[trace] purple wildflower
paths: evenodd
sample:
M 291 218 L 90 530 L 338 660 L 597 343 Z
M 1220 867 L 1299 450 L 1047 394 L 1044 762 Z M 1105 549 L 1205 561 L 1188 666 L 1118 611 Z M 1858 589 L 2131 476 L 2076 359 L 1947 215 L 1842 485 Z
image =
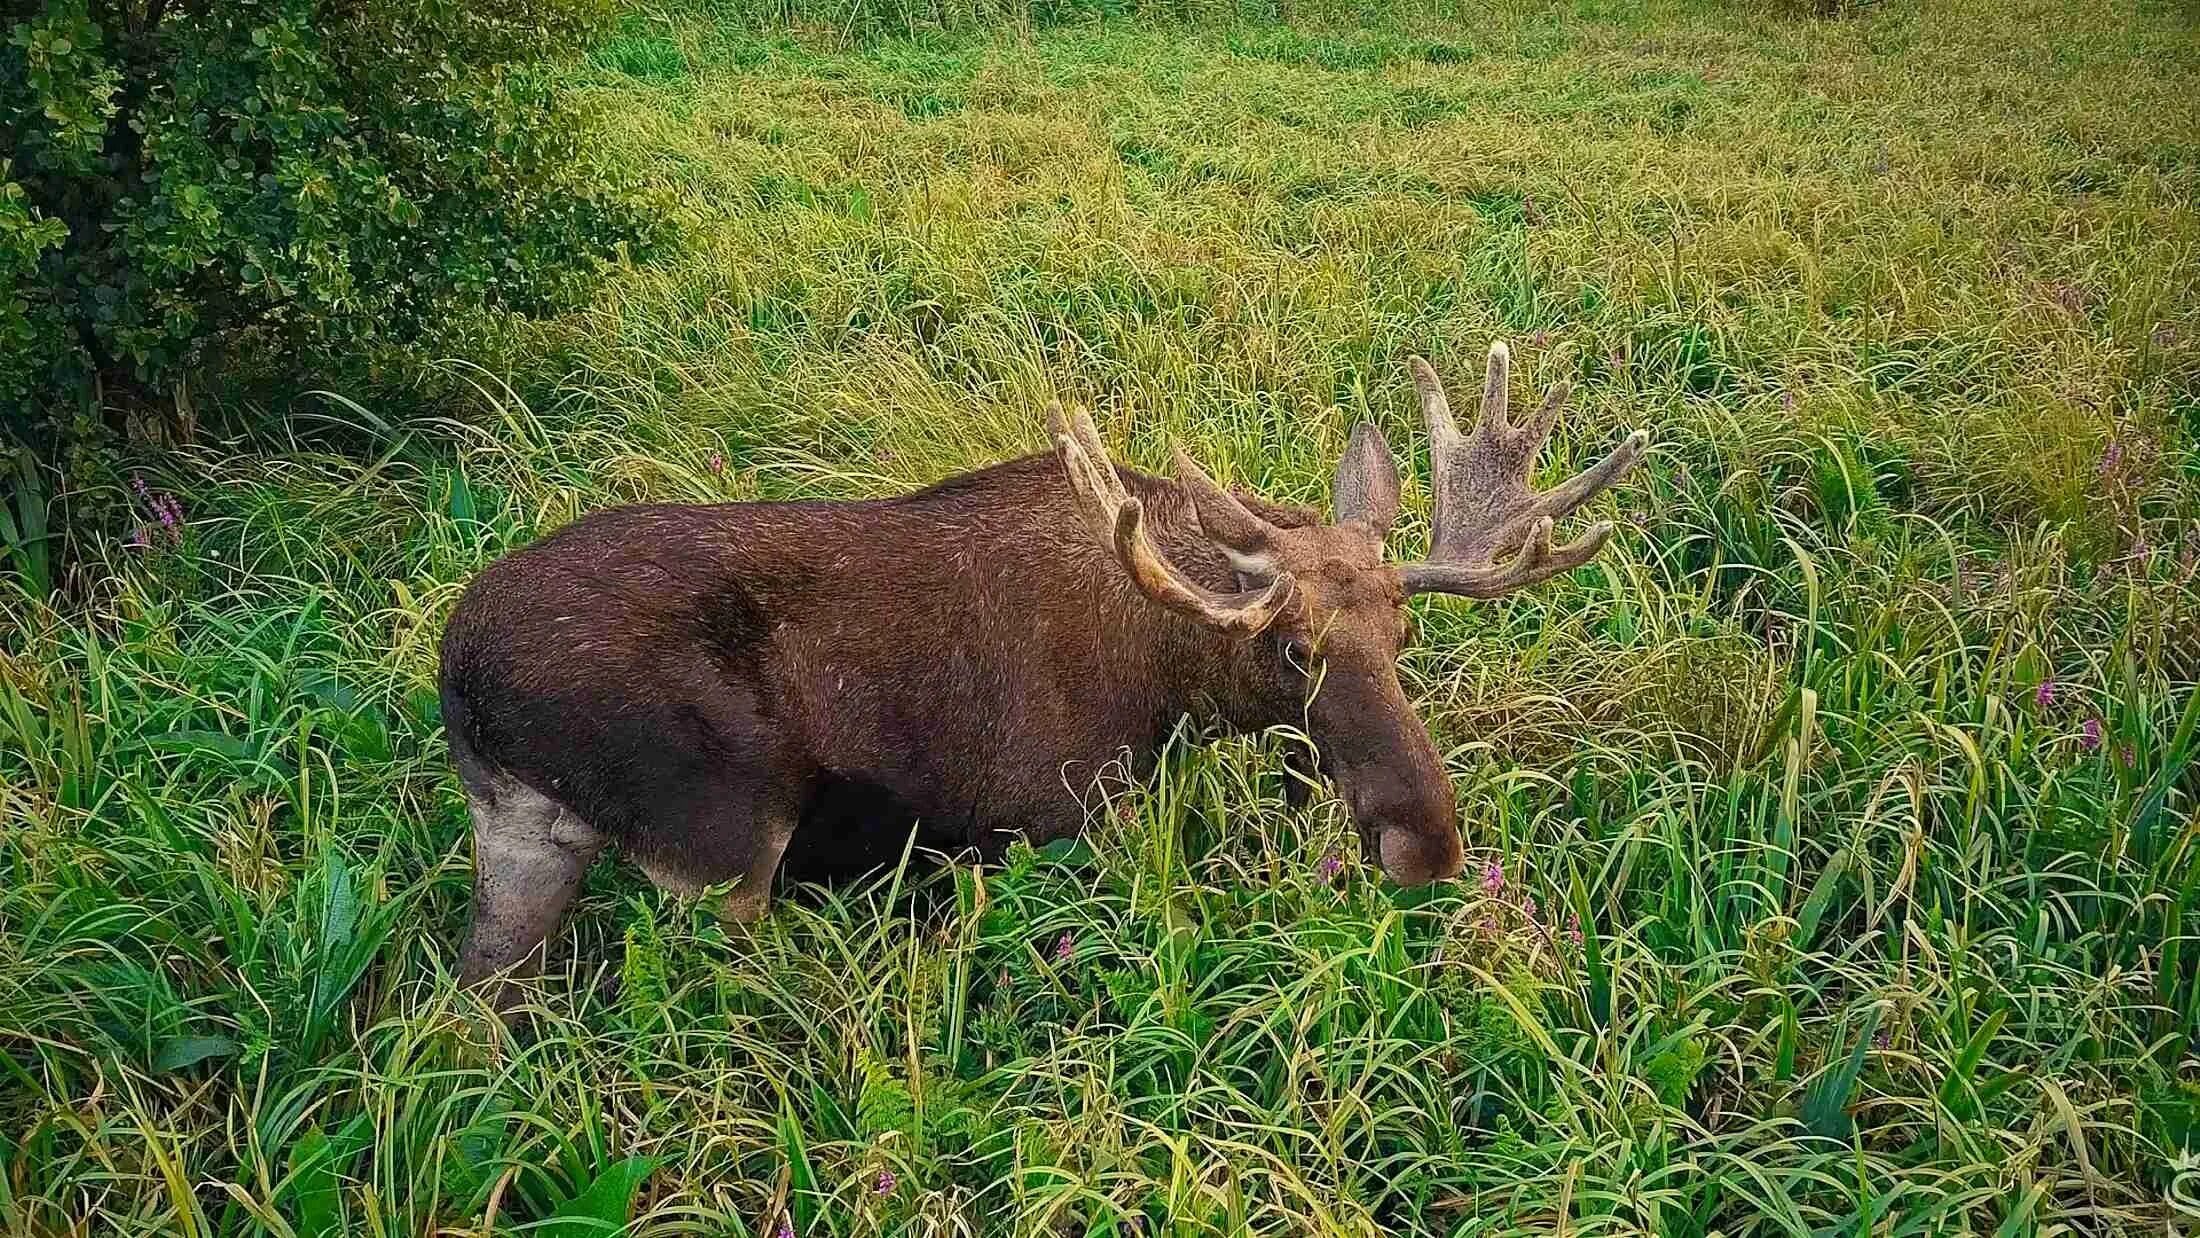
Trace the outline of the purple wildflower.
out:
M 1873 1039 L 1874 1049 L 1885 1050 L 1891 1046 L 1891 1036 L 1889 1032 L 1883 1030 L 1876 1033 Z
M 1340 855 L 1336 851 L 1331 851 L 1322 857 L 1318 865 L 1318 870 L 1322 878 L 1326 881 L 1334 881 L 1343 869 L 1343 863 Z
M 132 531 L 125 545 L 132 548 L 145 548 L 149 543 L 146 527 L 139 526 Z
M 1539 915 L 1539 909 L 1537 901 L 1531 893 L 1523 897 L 1522 904 L 1522 911 L 1531 921 L 1537 919 Z
M 2097 751 L 2101 746 L 2103 738 L 2103 729 L 2101 721 L 2097 718 L 2086 718 L 2082 726 L 2080 741 L 2082 748 L 2088 752 Z
M 774 1231 L 774 1238 L 796 1238 L 795 1231 L 789 1220 L 782 1219 Z
M 1548 345 L 1550 338 L 1548 331 L 1543 329 L 1538 329 L 1530 335 L 1530 343 L 1532 347 L 1540 349 Z
M 708 470 L 713 474 L 722 474 L 725 467 L 725 459 L 721 452 L 712 452 L 708 458 L 707 463 Z
M 141 476 L 133 476 L 130 482 L 134 491 L 141 499 L 149 499 L 149 493 L 147 485 Z
M 2119 439 L 2111 439 L 2104 451 L 2098 466 L 2098 476 L 2105 479 L 2118 470 L 2124 457 L 2125 448 Z
M 1073 957 L 1075 945 L 1073 933 L 1065 930 L 1060 936 L 1054 946 L 1052 952 L 1055 962 L 1067 962 Z
M 1568 917 L 1564 932 L 1567 941 L 1573 946 L 1578 948 L 1583 944 L 1584 936 L 1578 913 L 1570 913 Z
M 1494 937 L 1498 931 L 1498 927 L 1495 917 L 1491 914 L 1486 912 L 1477 919 L 1476 929 L 1478 934 L 1485 937 Z
M 898 1180 L 895 1174 L 890 1170 L 883 1169 L 878 1172 L 873 1184 L 873 1193 L 882 1196 L 891 1194 L 896 1187 Z
M 151 511 L 162 531 L 172 541 L 180 544 L 183 537 L 182 528 L 184 517 L 182 506 L 171 496 L 155 492 L 150 494 L 148 501 Z M 149 535 L 151 526 L 145 527 Z
M 1498 894 L 1504 889 L 1505 879 L 1501 868 L 1495 861 L 1485 863 L 1481 883 L 1484 893 L 1494 896 Z
M 2041 681 L 2035 690 L 2035 705 L 2042 710 L 2052 708 L 2055 703 L 2057 695 L 2057 684 L 2051 675 Z

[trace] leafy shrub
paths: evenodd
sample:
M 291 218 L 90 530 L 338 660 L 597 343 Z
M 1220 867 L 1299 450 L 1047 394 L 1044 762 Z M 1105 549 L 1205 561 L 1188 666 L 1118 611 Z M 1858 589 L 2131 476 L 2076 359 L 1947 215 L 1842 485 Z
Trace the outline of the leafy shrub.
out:
M 479 306 L 539 314 L 569 301 L 608 254 L 654 241 L 657 227 L 636 198 L 583 159 L 584 125 L 541 60 L 598 28 L 605 0 L 0 0 L 0 203 L 0 399 L 11 435 L 37 449 L 80 445 L 176 398 L 155 425 L 188 416 L 186 377 L 250 346 L 297 368 L 420 340 Z

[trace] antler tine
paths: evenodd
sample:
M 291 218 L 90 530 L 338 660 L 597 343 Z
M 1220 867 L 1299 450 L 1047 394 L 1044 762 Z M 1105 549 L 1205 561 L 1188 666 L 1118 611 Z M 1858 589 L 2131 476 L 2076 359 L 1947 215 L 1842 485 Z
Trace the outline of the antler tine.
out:
M 1105 545 L 1112 542 L 1115 516 L 1123 497 L 1117 492 L 1120 484 L 1111 467 L 1100 467 L 1087 443 L 1089 435 L 1096 439 L 1097 435 L 1089 416 L 1081 410 L 1073 417 L 1067 417 L 1057 401 L 1050 409 L 1050 429 L 1082 514 L 1096 540 Z
M 1058 404 L 1050 410 L 1050 426 L 1079 508 L 1098 543 L 1110 551 L 1140 591 L 1157 603 L 1233 635 L 1250 636 L 1264 631 L 1288 605 L 1295 583 L 1288 573 L 1279 574 L 1263 588 L 1231 593 L 1212 591 L 1185 577 L 1163 554 L 1146 530 L 1141 501 L 1130 495 L 1110 461 L 1089 413 L 1082 410 L 1065 419 Z
M 1425 359 L 1413 354 L 1408 360 L 1432 443 L 1448 444 L 1457 442 L 1461 438 L 1450 409 L 1447 395 L 1437 374 Z
M 1537 502 L 1537 509 L 1554 517 L 1567 515 L 1616 482 L 1630 470 L 1648 445 L 1650 436 L 1648 430 L 1636 429 L 1601 461 L 1541 495 Z
M 1263 559 L 1275 533 L 1273 526 L 1250 510 L 1232 494 L 1218 483 L 1180 446 L 1173 451 L 1178 483 L 1191 500 L 1203 532 L 1226 551 L 1234 563 L 1253 566 Z
M 1480 416 L 1484 422 L 1499 430 L 1510 429 L 1507 417 L 1509 402 L 1509 346 L 1500 340 L 1493 343 L 1489 351 L 1484 392 Z
M 1521 432 L 1540 447 L 1548 441 L 1571 390 L 1571 383 L 1561 379 L 1547 391 L 1536 412 L 1528 423 L 1521 428 Z
M 1491 347 L 1480 418 L 1470 434 L 1460 435 L 1435 372 L 1418 356 L 1409 360 L 1429 428 L 1434 493 L 1432 545 L 1427 561 L 1401 569 L 1409 592 L 1447 592 L 1483 598 L 1501 596 L 1581 565 L 1594 556 L 1614 532 L 1610 523 L 1601 523 L 1562 547 L 1551 545 L 1551 526 L 1624 476 L 1647 446 L 1648 433 L 1637 430 L 1601 461 L 1549 491 L 1538 493 L 1529 484 L 1537 458 L 1551 433 L 1569 389 L 1563 382 L 1553 387 L 1527 421 L 1516 425 L 1509 415 L 1509 350 L 1501 341 Z
M 1050 409 L 1050 423 L 1059 447 L 1073 448 L 1084 464 L 1097 494 L 1110 501 L 1111 508 L 1130 497 L 1109 461 L 1107 450 L 1088 411 L 1080 409 L 1072 416 L 1066 417 L 1058 400 Z
M 1598 553 L 1616 530 L 1612 522 L 1599 522 L 1573 541 L 1557 547 L 1550 545 L 1551 518 L 1543 516 L 1536 521 L 1520 551 L 1500 565 L 1451 563 L 1426 561 L 1401 568 L 1401 578 L 1408 593 L 1444 593 L 1483 599 L 1501 597 L 1584 565 Z
M 1430 441 L 1432 477 L 1432 525 L 1439 531 L 1456 523 L 1450 510 L 1453 496 L 1458 492 L 1452 474 L 1464 441 L 1451 412 L 1447 396 L 1436 373 L 1425 359 L 1415 354 L 1408 359 L 1421 404 Z

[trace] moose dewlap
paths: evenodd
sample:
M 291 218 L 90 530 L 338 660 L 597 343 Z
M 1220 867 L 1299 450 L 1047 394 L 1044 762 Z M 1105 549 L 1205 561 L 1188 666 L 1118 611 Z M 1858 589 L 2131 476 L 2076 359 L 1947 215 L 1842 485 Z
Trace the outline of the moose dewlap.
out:
M 1452 788 L 1394 672 L 1414 592 L 1496 598 L 1587 562 L 1613 532 L 1608 522 L 1555 546 L 1552 525 L 1624 475 L 1648 442 L 1638 430 L 1602 461 L 1547 492 L 1529 483 L 1566 393 L 1562 384 L 1524 421 L 1508 416 L 1508 351 L 1493 345 L 1478 424 L 1462 436 L 1430 366 L 1410 360 L 1432 441 L 1433 541 L 1427 560 L 1404 566 L 1381 561 L 1401 489 L 1390 447 L 1371 424 L 1357 427 L 1335 475 L 1334 518 L 1225 491 L 1180 451 L 1173 481 L 1113 466 L 1088 414 L 1052 416 L 1055 449 L 880 501 L 625 506 L 588 516 L 489 567 L 458 602 L 443 640 L 440 682 L 450 747 L 475 818 L 476 894 L 461 978 L 471 983 L 527 964 L 568 907 L 590 862 L 614 843 L 662 887 L 688 893 L 731 882 L 725 914 L 761 916 L 775 872 L 818 876 L 897 857 L 913 828 L 922 847 L 994 852 L 1018 835 L 1039 843 L 1079 831 L 1092 781 L 1106 769 L 1144 774 L 1185 714 L 1236 732 L 1299 725 L 1386 874 L 1408 886 L 1455 876 L 1463 863 Z

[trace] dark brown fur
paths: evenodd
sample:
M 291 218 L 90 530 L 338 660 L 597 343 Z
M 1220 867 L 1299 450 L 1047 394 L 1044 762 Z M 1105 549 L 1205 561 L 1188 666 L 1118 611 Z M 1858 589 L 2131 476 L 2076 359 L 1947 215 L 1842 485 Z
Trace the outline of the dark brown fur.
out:
M 442 651 L 442 690 L 455 751 L 537 789 L 636 854 L 705 885 L 737 875 L 749 852 L 737 818 L 764 784 L 793 795 L 809 819 L 857 799 L 866 828 L 830 835 L 858 866 L 898 852 L 913 820 L 932 844 L 993 849 L 1020 832 L 1042 841 L 1074 833 L 1085 819 L 1075 794 L 1128 753 L 1139 773 L 1185 713 L 1250 729 L 1297 718 L 1261 653 L 1144 602 L 1085 531 L 1053 456 L 1029 456 L 898 498 L 876 501 L 624 507 L 595 513 L 494 564 L 469 588 L 451 618 Z M 1229 566 L 1194 530 L 1163 542 L 1186 571 L 1227 582 Z M 1190 513 L 1169 483 L 1125 472 L 1167 530 L 1190 524 Z M 1310 523 L 1311 513 L 1266 507 L 1279 522 Z
M 1388 875 L 1409 885 L 1455 875 L 1463 863 L 1450 784 L 1394 673 L 1415 573 L 1484 597 L 1549 575 L 1582 546 L 1550 550 L 1547 519 L 1521 524 L 1535 493 L 1491 506 L 1492 487 L 1532 464 L 1535 444 L 1507 428 L 1500 408 L 1446 466 L 1442 476 L 1484 479 L 1451 506 L 1474 520 L 1439 527 L 1439 541 L 1480 535 L 1483 559 L 1399 568 L 1381 561 L 1400 486 L 1389 449 L 1369 426 L 1356 432 L 1337 473 L 1338 522 L 1220 490 L 1186 459 L 1176 480 L 1083 468 L 1105 453 L 1088 417 L 1058 425 L 1058 451 L 973 472 L 903 497 L 873 501 L 627 507 L 593 514 L 492 565 L 459 600 L 442 645 L 441 691 L 453 755 L 476 816 L 476 907 L 461 976 L 473 981 L 525 961 L 554 929 L 591 861 L 614 843 L 666 888 L 688 892 L 734 882 L 723 909 L 736 919 L 762 915 L 774 875 L 831 876 L 894 861 L 915 827 L 925 848 L 994 853 L 1019 835 L 1039 843 L 1078 832 L 1100 776 L 1143 776 L 1184 717 L 1236 732 L 1300 726 Z M 1495 349 L 1490 389 L 1502 403 L 1502 349 Z M 1509 565 L 1486 557 L 1527 541 Z
M 1146 601 L 1088 533 L 1054 455 L 1036 455 L 952 479 L 910 496 L 876 501 L 625 507 L 592 514 L 491 566 L 463 595 L 442 645 L 441 690 L 454 758 L 472 797 L 491 806 L 516 783 L 549 799 L 673 888 L 692 890 L 756 873 L 777 819 L 792 823 L 783 863 L 797 877 L 863 870 L 898 857 L 914 824 L 924 847 L 994 853 L 1017 835 L 1041 842 L 1078 832 L 1096 776 L 1146 774 L 1165 739 L 1185 715 L 1241 732 L 1305 722 L 1307 676 L 1292 664 L 1287 632 L 1236 639 Z M 1236 588 L 1236 576 L 1174 483 L 1121 469 L 1123 480 L 1145 503 L 1156 539 L 1183 572 L 1217 589 Z M 1245 500 L 1259 515 L 1284 528 L 1319 528 L 1314 512 Z M 468 953 L 470 980 L 519 961 Z M 1391 677 L 1398 717 L 1428 746 Z M 1369 742 L 1350 735 L 1339 746 L 1364 763 Z

